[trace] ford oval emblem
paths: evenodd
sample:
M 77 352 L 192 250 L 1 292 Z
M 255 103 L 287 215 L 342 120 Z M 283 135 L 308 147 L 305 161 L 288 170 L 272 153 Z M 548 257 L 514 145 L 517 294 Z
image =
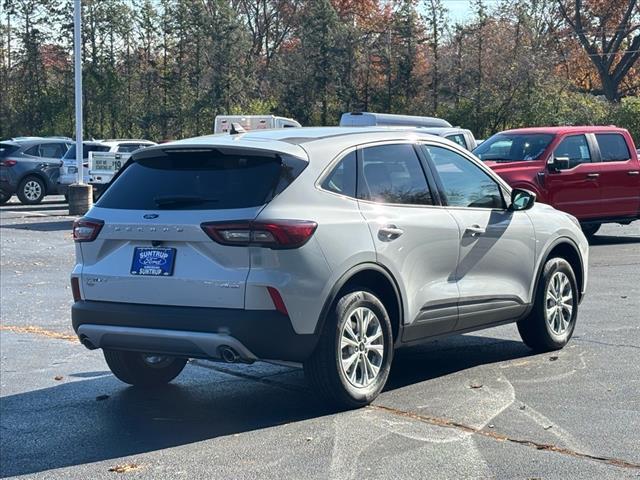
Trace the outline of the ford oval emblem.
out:
M 145 214 L 143 217 L 143 218 L 148 219 L 154 219 L 159 217 L 159 215 L 157 214 Z

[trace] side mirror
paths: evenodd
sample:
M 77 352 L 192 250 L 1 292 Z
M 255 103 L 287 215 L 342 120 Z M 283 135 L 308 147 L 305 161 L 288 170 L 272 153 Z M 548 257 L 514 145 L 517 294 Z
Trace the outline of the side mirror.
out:
M 508 210 L 514 211 L 518 211 L 527 210 L 533 207 L 536 198 L 536 194 L 530 191 L 524 189 L 514 188 L 511 192 L 511 203 Z
M 570 167 L 570 157 L 552 157 L 548 162 L 549 169 L 556 172 L 569 169 Z

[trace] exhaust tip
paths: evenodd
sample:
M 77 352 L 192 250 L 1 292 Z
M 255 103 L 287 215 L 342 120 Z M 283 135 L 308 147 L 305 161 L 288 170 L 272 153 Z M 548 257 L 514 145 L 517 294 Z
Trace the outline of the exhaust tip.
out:
M 219 347 L 219 351 L 222 359 L 227 363 L 237 363 L 240 359 L 240 355 L 236 351 L 236 350 L 229 346 L 225 345 Z
M 94 350 L 98 348 L 89 340 L 87 336 L 83 335 L 81 336 L 80 337 L 80 341 L 86 348 L 90 350 Z

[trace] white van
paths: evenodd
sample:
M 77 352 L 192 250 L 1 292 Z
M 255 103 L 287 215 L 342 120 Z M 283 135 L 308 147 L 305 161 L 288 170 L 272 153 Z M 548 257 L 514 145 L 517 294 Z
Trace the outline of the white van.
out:
M 350 113 L 345 113 L 341 116 L 340 125 L 345 127 L 362 126 L 400 126 L 405 127 L 409 126 L 418 127 L 453 127 L 450 123 L 443 119 L 432 117 L 404 115 L 375 113 L 369 112 L 352 112 Z
M 247 131 L 252 130 L 302 127 L 300 123 L 293 119 L 271 115 L 219 115 L 215 117 L 214 133 L 229 133 L 232 123 L 238 123 Z

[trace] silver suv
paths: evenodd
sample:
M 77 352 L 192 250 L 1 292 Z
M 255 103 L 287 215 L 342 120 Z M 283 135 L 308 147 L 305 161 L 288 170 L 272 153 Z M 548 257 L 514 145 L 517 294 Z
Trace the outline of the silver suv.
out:
M 73 327 L 86 348 L 102 348 L 107 362 L 116 377 L 132 385 L 166 384 L 178 375 L 190 357 L 248 363 L 263 360 L 301 363 L 311 383 L 330 400 L 342 406 L 355 407 L 370 403 L 385 386 L 395 350 L 430 339 L 515 322 L 524 342 L 535 351 L 561 349 L 571 337 L 587 281 L 588 244 L 574 217 L 536 202 L 533 194 L 510 187 L 467 151 L 452 142 L 413 129 L 341 128 L 275 130 L 196 138 L 155 146 L 136 152 L 90 212 L 74 224 L 77 260 L 71 279 L 75 303 L 72 309 Z

